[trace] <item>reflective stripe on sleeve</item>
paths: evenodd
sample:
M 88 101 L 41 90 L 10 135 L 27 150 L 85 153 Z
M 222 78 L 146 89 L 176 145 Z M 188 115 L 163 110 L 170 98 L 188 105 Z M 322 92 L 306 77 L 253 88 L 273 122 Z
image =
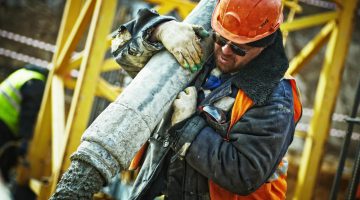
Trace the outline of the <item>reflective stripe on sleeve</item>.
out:
M 4 91 L 0 88 L 0 92 L 8 101 L 18 113 L 20 110 L 20 105 L 12 98 Z

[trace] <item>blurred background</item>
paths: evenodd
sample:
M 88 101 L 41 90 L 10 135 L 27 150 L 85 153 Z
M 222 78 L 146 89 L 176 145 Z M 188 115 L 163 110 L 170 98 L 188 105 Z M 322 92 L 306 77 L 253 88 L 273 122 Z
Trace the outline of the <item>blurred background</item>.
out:
M 91 11 L 97 8 L 97 0 L 76 0 L 72 3 L 62 0 L 0 0 L 0 82 L 13 72 L 31 63 L 51 70 L 47 84 L 54 85 L 53 78 L 60 77 L 60 83 L 61 94 L 51 94 L 45 90 L 43 101 L 47 99 L 47 107 L 56 106 L 51 108 L 44 107 L 38 119 L 31 149 L 27 157 L 27 164 L 15 169 L 14 180 L 30 186 L 31 192 L 40 199 L 46 199 L 51 189 L 54 174 L 61 174 L 68 165 L 67 157 L 76 147 L 83 131 L 110 102 L 114 100 L 124 87 L 131 82 L 131 78 L 112 60 L 109 50 L 110 33 L 117 30 L 119 25 L 133 19 L 138 9 L 144 7 L 157 9 L 160 13 L 173 15 L 182 21 L 195 5 L 197 1 L 163 0 L 133 1 L 129 0 L 103 1 L 103 5 L 112 2 L 109 6 L 114 9 L 100 10 L 98 15 L 111 22 L 105 27 L 110 30 L 105 34 L 98 31 L 92 39 L 89 32 L 102 26 L 101 22 L 94 22 L 96 17 Z M 349 141 L 343 145 L 351 123 L 345 121 L 354 111 L 355 98 L 360 79 L 360 8 L 356 0 L 331 1 L 319 0 L 289 0 L 284 2 L 285 25 L 281 27 L 286 37 L 284 43 L 291 65 L 290 70 L 298 82 L 304 109 L 303 116 L 297 127 L 297 132 L 288 154 L 290 160 L 288 194 L 288 199 L 330 199 L 336 173 L 341 173 L 338 179 L 335 199 L 345 199 L 352 179 L 356 176 L 354 168 L 359 151 L 360 135 L 360 126 L 354 124 Z M 126 194 L 137 172 L 124 172 L 118 176 L 111 186 L 106 188 L 97 198 L 104 199 L 126 199 Z M 66 151 L 62 154 L 50 152 L 46 149 L 56 150 L 54 139 L 63 137 L 61 131 L 69 135 L 69 141 L 59 144 Z M 343 171 L 339 172 L 340 151 L 346 148 L 346 154 Z M 83 92 L 94 98 L 83 103 L 79 96 Z M 4 184 L 4 191 L 0 191 L 0 200 L 11 188 L 11 184 Z M 62 118 L 59 123 L 56 118 L 56 108 L 60 109 Z M 100 83 L 90 82 L 95 77 L 102 77 Z M 58 135 L 54 134 L 54 128 L 61 124 Z M 63 101 L 58 108 L 54 96 Z M 55 156 L 61 163 L 54 169 Z M 90 52 L 96 48 L 101 49 L 100 54 Z M 87 112 L 78 112 L 85 107 L 89 108 Z M 355 121 L 359 118 L 360 114 L 355 111 Z M 85 57 L 87 51 L 93 58 Z M 81 22 L 80 17 L 84 23 L 74 31 Z M 81 76 L 82 83 L 77 82 Z M 97 66 L 98 70 L 90 71 Z M 358 180 L 354 188 L 358 188 Z M 60 70 L 54 71 L 54 66 Z M 37 149 L 33 147 L 36 142 Z M 88 28 L 93 25 L 94 29 Z

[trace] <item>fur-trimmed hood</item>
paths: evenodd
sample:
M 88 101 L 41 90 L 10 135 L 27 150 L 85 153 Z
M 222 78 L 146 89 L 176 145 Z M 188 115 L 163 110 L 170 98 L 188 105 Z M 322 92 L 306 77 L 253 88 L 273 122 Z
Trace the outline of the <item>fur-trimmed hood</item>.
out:
M 236 76 L 233 81 L 234 85 L 241 89 L 253 100 L 256 105 L 264 104 L 284 75 L 288 68 L 289 64 L 283 45 L 282 35 L 280 30 L 278 30 L 274 43 L 263 50 L 260 55 L 259 55 L 238 72 L 235 76 Z

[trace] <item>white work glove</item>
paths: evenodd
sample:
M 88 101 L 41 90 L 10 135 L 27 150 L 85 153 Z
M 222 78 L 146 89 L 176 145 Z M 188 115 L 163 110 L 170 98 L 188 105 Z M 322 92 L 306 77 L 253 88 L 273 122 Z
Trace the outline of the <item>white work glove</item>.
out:
M 177 99 L 174 100 L 173 105 L 174 112 L 173 112 L 171 120 L 171 125 L 173 125 L 182 121 L 190 117 L 196 111 L 197 95 L 196 87 L 192 86 L 188 87 L 183 91 L 178 94 Z
M 158 26 L 155 30 L 152 37 L 155 37 L 157 41 L 160 41 L 169 52 L 174 55 L 174 56 L 181 66 L 194 72 L 200 70 L 201 66 L 203 52 L 202 51 L 200 43 L 200 38 L 204 38 L 209 36 L 209 34 L 202 26 L 190 24 L 184 22 L 168 21 Z

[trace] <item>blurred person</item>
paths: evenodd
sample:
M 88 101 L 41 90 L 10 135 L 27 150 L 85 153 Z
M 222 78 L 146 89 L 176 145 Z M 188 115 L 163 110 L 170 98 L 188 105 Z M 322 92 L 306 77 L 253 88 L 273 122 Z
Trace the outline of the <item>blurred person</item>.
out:
M 43 94 L 45 87 L 48 70 L 45 68 L 33 65 L 26 65 L 25 67 L 18 70 L 9 75 L 0 85 L 0 164 L 1 174 L 6 182 L 10 180 L 9 174 L 12 168 L 17 164 L 18 156 L 25 156 L 27 149 L 29 140 L 32 138 L 34 127 L 39 109 L 41 104 Z

